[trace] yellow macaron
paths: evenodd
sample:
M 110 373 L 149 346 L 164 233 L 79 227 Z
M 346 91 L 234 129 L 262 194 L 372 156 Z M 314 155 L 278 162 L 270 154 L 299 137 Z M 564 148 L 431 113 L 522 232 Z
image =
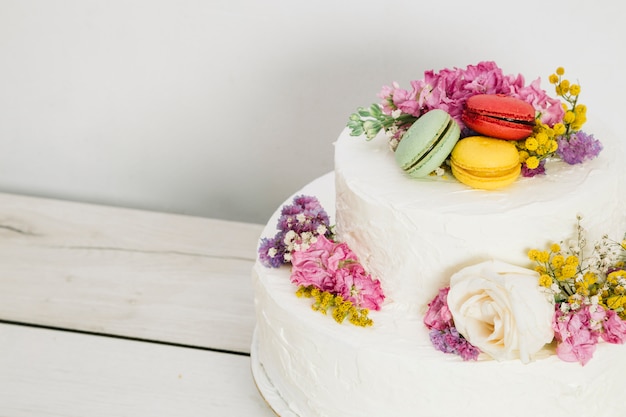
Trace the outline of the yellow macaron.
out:
M 491 190 L 504 187 L 511 184 L 520 176 L 521 166 L 517 149 L 513 142 L 484 136 L 471 136 L 458 141 L 451 154 L 450 162 L 453 174 L 460 182 L 473 188 Z

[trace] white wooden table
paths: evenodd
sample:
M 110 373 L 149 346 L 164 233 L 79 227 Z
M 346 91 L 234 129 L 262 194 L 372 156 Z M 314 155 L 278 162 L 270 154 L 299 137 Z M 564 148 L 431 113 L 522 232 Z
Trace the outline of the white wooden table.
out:
M 151 416 L 223 416 L 275 417 L 258 392 L 251 375 L 249 351 L 255 321 L 251 277 L 251 270 L 262 225 L 258 225 L 92 205 L 4 194 L 0 194 L 0 417 L 37 416 Z

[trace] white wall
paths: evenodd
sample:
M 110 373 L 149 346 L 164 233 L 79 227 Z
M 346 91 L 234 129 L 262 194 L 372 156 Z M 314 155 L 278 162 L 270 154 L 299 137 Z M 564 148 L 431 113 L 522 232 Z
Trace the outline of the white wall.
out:
M 626 94 L 623 78 L 625 33 L 618 11 L 603 2 L 526 0 L 518 3 L 490 0 L 465 1 L 337 0 L 298 1 L 294 0 L 135 0 L 121 1 L 57 0 L 0 0 L 0 191 L 59 198 L 262 223 L 294 190 L 333 168 L 333 145 L 352 110 L 375 101 L 381 86 L 395 80 L 406 86 L 409 80 L 421 78 L 425 69 L 473 64 L 481 60 L 496 60 L 506 72 L 522 72 L 529 80 L 541 76 L 545 79 L 558 66 L 565 66 L 567 74 L 580 79 L 590 117 L 600 116 L 620 129 Z

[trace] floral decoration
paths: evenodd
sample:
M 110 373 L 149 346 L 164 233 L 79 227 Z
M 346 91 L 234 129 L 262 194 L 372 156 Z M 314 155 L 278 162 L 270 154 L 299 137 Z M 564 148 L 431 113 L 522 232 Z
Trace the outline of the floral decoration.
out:
M 626 239 L 619 242 L 613 241 L 606 235 L 594 245 L 590 253 L 584 253 L 587 245 L 584 229 L 578 218 L 576 238 L 569 242 L 553 243 L 548 250 L 532 249 L 527 256 L 536 263 L 536 271 L 540 274 L 539 283 L 551 292 L 554 298 L 556 307 L 552 324 L 557 344 L 556 352 L 561 359 L 585 364 L 591 359 L 600 339 L 610 343 L 624 343 L 626 339 Z
M 587 242 L 579 217 L 576 237 L 572 241 L 552 244 L 548 250 L 531 249 L 527 255 L 535 264 L 534 270 L 492 261 L 465 268 L 453 275 L 449 287 L 442 288 L 429 304 L 424 320 L 434 346 L 438 350 L 459 355 L 465 360 L 476 360 L 481 351 L 498 360 L 518 357 L 526 363 L 532 360 L 532 355 L 548 344 L 555 343 L 557 355 L 561 360 L 585 365 L 591 359 L 600 340 L 614 344 L 623 344 L 626 340 L 626 238 L 620 242 L 614 241 L 605 236 L 595 244 L 590 255 L 585 252 Z
M 291 282 L 299 286 L 296 295 L 314 299 L 313 310 L 326 314 L 330 312 L 335 321 L 341 323 L 346 319 L 352 324 L 365 327 L 374 324 L 368 316 L 370 310 L 379 310 L 385 298 L 379 280 L 373 278 L 365 270 L 352 250 L 343 242 L 337 242 L 327 214 L 317 199 L 312 196 L 296 196 L 291 204 L 283 206 L 277 225 L 278 231 L 273 238 L 262 238 L 259 250 L 259 261 L 267 267 L 277 268 L 285 264 L 291 264 Z
M 561 66 L 548 79 L 555 87 L 556 99 L 540 87 L 540 77 L 526 85 L 523 75 L 507 75 L 494 62 L 486 61 L 464 68 L 444 69 L 438 72 L 426 71 L 422 79 L 410 82 L 411 90 L 404 89 L 396 82 L 384 87 L 378 95 L 382 102 L 373 104 L 368 108 L 361 107 L 351 115 L 347 124 L 352 136 L 365 136 L 369 141 L 383 131 L 388 139 L 390 147 L 394 151 L 406 131 L 420 116 L 433 109 L 440 109 L 448 112 L 461 128 L 461 138 L 474 134 L 463 124 L 461 117 L 467 98 L 479 94 L 505 94 L 530 103 L 536 109 L 536 120 L 533 134 L 527 139 L 516 141 L 522 167 L 522 175 L 529 177 L 545 173 L 545 160 L 559 158 L 569 164 L 577 164 L 596 157 L 602 149 L 600 141 L 580 130 L 586 119 L 586 106 L 578 102 L 581 86 L 562 78 L 564 70 Z
M 263 238 L 260 243 L 259 258 L 263 265 L 275 268 L 290 263 L 293 252 L 297 250 L 304 250 L 321 235 L 332 238 L 333 232 L 328 215 L 316 197 L 301 195 L 294 197 L 292 204 L 284 205 L 281 209 L 281 213 L 277 223 L 278 232 L 271 238 Z

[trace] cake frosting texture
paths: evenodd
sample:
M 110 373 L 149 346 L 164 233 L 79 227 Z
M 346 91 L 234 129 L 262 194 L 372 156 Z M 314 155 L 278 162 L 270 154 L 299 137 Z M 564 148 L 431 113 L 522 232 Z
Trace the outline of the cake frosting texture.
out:
M 402 304 L 391 302 L 378 312 L 371 312 L 375 326 L 364 328 L 337 324 L 328 317 L 312 311 L 308 302 L 294 296 L 295 288 L 289 279 L 289 268 L 269 269 L 257 262 L 253 271 L 257 324 L 252 352 L 252 361 L 256 381 L 264 380 L 268 385 L 260 390 L 280 417 L 376 417 L 383 416 L 406 417 L 413 416 L 446 417 L 457 415 L 472 417 L 508 417 L 592 415 L 596 417 L 614 417 L 622 414 L 623 406 L 620 399 L 624 389 L 619 382 L 626 371 L 623 346 L 601 344 L 593 358 L 586 366 L 561 361 L 548 346 L 529 365 L 516 361 L 498 361 L 482 358 L 475 362 L 465 362 L 458 356 L 444 354 L 433 349 L 421 315 L 406 310 Z M 329 174 L 311 183 L 297 193 L 317 196 L 332 214 L 334 174 Z M 277 212 L 263 232 L 266 237 L 274 234 Z
M 609 142 L 600 157 L 581 165 L 569 165 L 555 161 L 549 165 L 549 175 L 519 179 L 507 188 L 489 191 L 469 188 L 448 175 L 442 178 L 410 179 L 400 173 L 392 158 L 384 137 L 377 137 L 370 142 L 350 136 L 346 129 L 336 143 L 335 165 L 336 185 L 336 218 L 338 234 L 356 253 L 366 269 L 381 280 L 387 297 L 412 308 L 422 309 L 447 282 L 452 274 L 463 267 L 490 259 L 526 266 L 530 265 L 526 254 L 531 247 L 543 247 L 558 240 L 573 237 L 577 216 L 581 214 L 591 242 L 602 233 L 626 230 L 623 213 L 620 188 L 623 174 L 615 149 Z
M 624 172 L 618 158 L 622 150 L 607 141 L 601 156 L 580 166 L 549 162 L 549 175 L 520 179 L 507 188 L 489 191 L 470 189 L 449 176 L 410 180 L 398 168 L 384 136 L 368 141 L 350 136 L 346 129 L 335 143 L 335 171 L 314 181 L 293 195 L 315 195 L 337 226 L 337 237 L 349 245 L 365 268 L 380 281 L 386 296 L 382 310 L 370 312 L 375 325 L 366 328 L 336 324 L 331 318 L 312 311 L 308 301 L 295 297 L 296 287 L 290 280 L 290 267 L 266 268 L 258 260 L 253 270 L 257 322 L 252 349 L 252 369 L 261 393 L 280 417 L 321 417 L 406 416 L 447 417 L 458 415 L 477 417 L 579 416 L 612 417 L 623 415 L 621 378 L 626 371 L 623 346 L 600 342 L 592 359 L 585 366 L 560 360 L 550 343 L 533 355 L 528 364 L 518 360 L 494 360 L 483 354 L 475 361 L 464 361 L 459 357 L 434 350 L 423 320 L 428 303 L 459 269 L 490 260 L 531 268 L 527 250 L 574 236 L 577 216 L 581 215 L 590 243 L 605 233 L 617 233 L 618 240 L 626 229 L 622 195 Z M 269 221 L 262 236 L 274 236 L 279 209 Z

